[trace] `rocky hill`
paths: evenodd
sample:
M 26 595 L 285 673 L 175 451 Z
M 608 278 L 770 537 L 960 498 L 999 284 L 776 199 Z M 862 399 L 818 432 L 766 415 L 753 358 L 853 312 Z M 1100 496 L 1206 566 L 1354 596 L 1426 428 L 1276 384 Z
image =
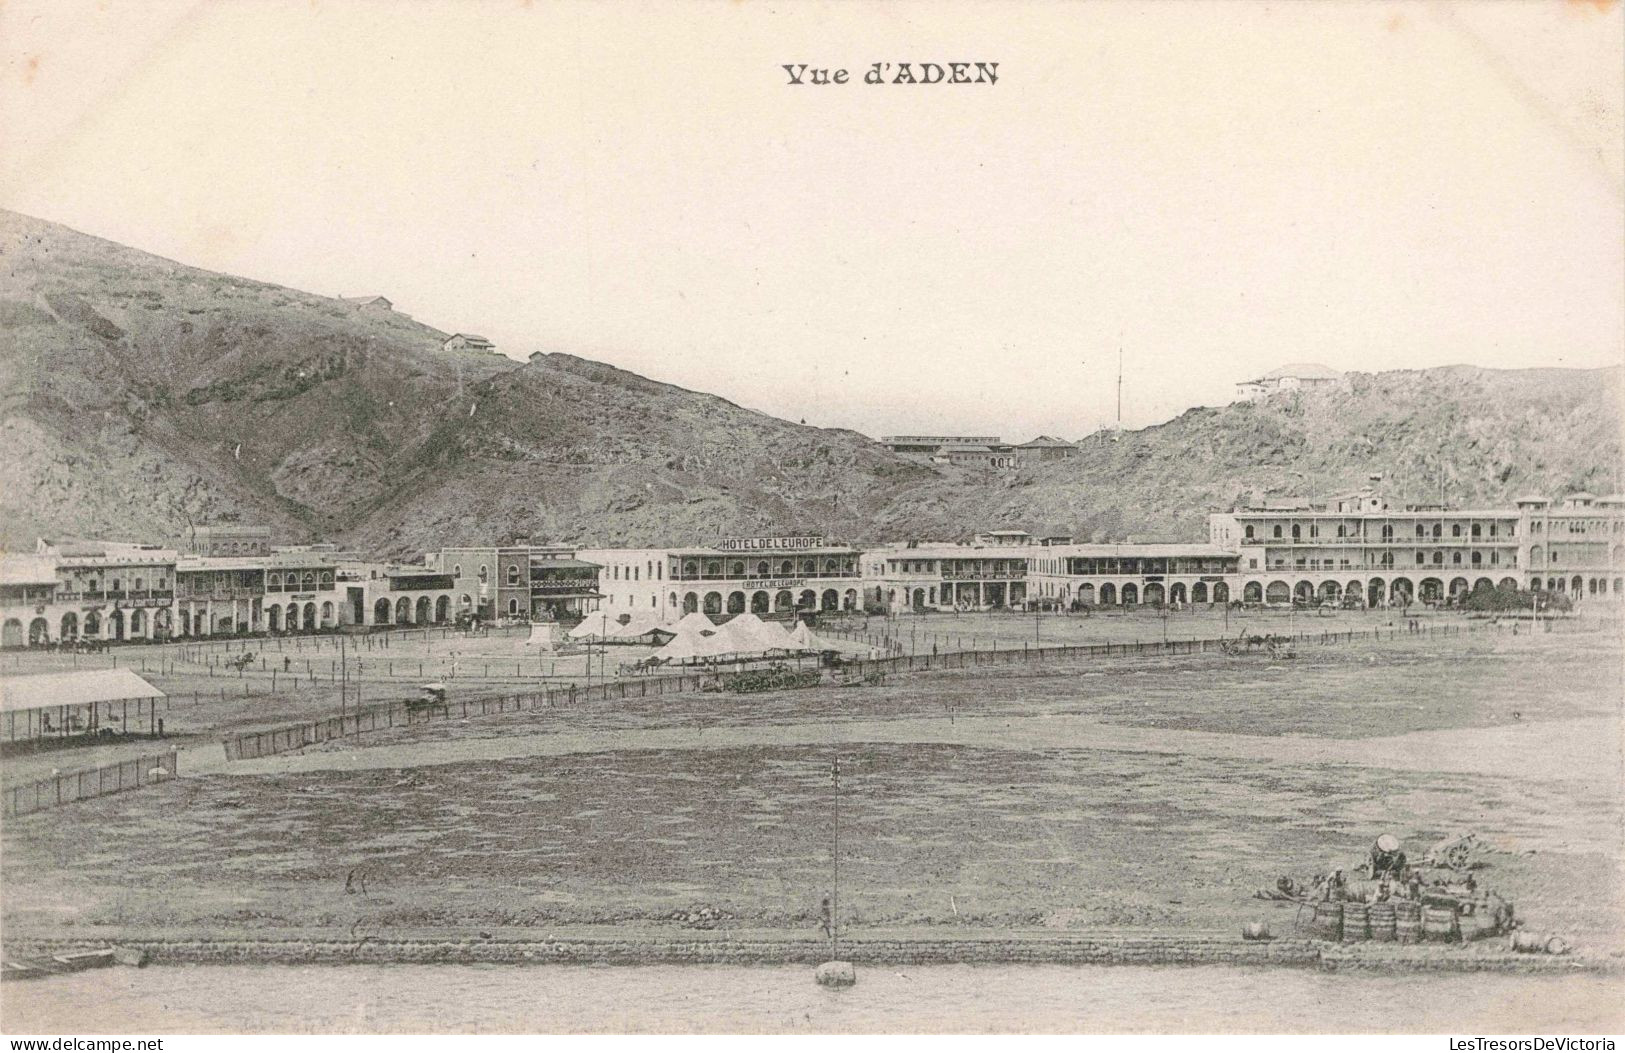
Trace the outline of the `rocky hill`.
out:
M 539 355 L 526 365 L 489 353 L 443 351 L 444 334 L 396 313 L 199 270 L 26 217 L 0 212 L 0 545 L 16 547 L 53 534 L 180 539 L 190 524 L 215 521 L 267 522 L 287 541 L 325 537 L 391 556 L 514 535 L 605 544 L 679 544 L 735 533 L 814 529 L 859 540 L 913 536 L 956 538 L 983 527 L 1018 526 L 1103 538 L 1140 534 L 1198 537 L 1203 514 L 1252 492 L 1311 495 L 1358 485 L 1378 471 L 1391 495 L 1436 501 L 1441 481 L 1449 501 L 1488 504 L 1524 491 L 1618 490 L 1620 371 L 1448 369 L 1349 376 L 1340 389 L 1191 412 L 1156 428 L 1084 438 L 1078 457 L 1013 473 L 939 468 L 895 456 L 853 432 L 805 427 L 567 354 Z
M 1078 457 L 963 492 L 946 491 L 930 513 L 943 526 L 954 522 L 1031 527 L 1100 540 L 1139 533 L 1188 539 L 1203 536 L 1206 511 L 1228 508 L 1252 495 L 1317 497 L 1358 487 L 1380 472 L 1380 487 L 1395 504 L 1444 501 L 1460 507 L 1487 507 L 1523 494 L 1585 489 L 1607 494 L 1621 490 L 1621 370 L 1497 370 L 1457 367 L 1349 375 L 1334 389 L 1276 395 L 1266 400 L 1190 410 L 1166 424 L 1118 434 L 1102 433 L 1081 440 Z M 922 510 L 895 507 L 887 512 L 899 526 L 918 521 Z

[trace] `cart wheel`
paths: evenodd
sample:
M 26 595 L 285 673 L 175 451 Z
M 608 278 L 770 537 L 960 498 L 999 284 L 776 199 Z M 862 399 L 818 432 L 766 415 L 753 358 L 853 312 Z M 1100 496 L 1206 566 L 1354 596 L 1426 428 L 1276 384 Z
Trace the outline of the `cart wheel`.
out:
M 1463 843 L 1459 843 L 1450 847 L 1445 854 L 1445 861 L 1450 868 L 1457 870 L 1466 869 L 1471 861 L 1472 850 L 1470 845 Z

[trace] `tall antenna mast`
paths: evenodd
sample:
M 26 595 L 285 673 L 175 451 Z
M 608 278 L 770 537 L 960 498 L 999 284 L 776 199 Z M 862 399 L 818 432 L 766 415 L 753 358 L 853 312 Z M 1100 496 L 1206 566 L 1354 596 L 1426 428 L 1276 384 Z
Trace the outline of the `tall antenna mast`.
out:
M 1116 427 L 1120 432 L 1122 423 L 1122 394 L 1123 372 L 1123 350 L 1120 342 L 1119 353 L 1119 371 L 1117 381 Z

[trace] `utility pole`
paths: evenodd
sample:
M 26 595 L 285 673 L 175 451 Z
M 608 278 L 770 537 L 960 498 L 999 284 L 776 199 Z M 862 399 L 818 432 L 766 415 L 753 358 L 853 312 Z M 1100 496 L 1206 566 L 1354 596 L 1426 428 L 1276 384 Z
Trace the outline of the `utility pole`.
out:
M 346 711 L 347 697 L 347 641 L 341 630 L 340 638 L 341 660 L 341 724 Z
M 832 960 L 839 960 L 839 860 L 840 856 L 839 841 L 839 796 L 840 788 L 839 779 L 840 773 L 838 752 L 833 761 L 831 770 L 833 787 L 832 881 L 830 921 L 830 932 L 832 947 Z

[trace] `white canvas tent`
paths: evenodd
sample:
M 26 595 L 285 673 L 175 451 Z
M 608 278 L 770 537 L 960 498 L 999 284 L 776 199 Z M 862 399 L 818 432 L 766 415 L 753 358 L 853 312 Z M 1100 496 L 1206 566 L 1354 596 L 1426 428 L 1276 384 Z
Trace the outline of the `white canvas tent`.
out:
M 708 616 L 698 611 L 694 611 L 687 614 L 677 622 L 673 629 L 679 636 L 689 632 L 709 634 L 717 631 L 717 627 Z
M 701 657 L 700 648 L 705 639 L 697 634 L 683 634 L 675 637 L 652 656 L 650 661 L 663 662 L 685 662 Z
M 743 613 L 735 617 L 723 626 L 723 630 L 742 651 L 786 650 L 789 646 L 789 639 L 781 629 L 763 621 L 753 613 Z
M 741 615 L 720 626 L 713 626 L 707 621 L 708 630 L 703 630 L 687 619 L 679 623 L 677 636 L 653 656 L 658 661 L 688 661 L 696 659 L 734 657 L 746 658 L 762 656 L 773 651 L 783 651 L 789 648 L 788 636 L 752 615 Z
M 580 623 L 570 630 L 568 634 L 571 639 L 580 640 L 591 638 L 604 638 L 620 627 L 611 621 L 607 612 L 597 611 L 588 614 Z
M 793 650 L 807 652 L 834 650 L 839 649 L 828 642 L 816 636 L 805 623 L 798 621 L 795 627 L 789 634 L 789 647 Z
M 619 625 L 612 619 L 609 625 L 609 638 L 631 641 L 646 637 L 655 632 L 673 634 L 673 629 L 662 624 L 657 616 L 651 612 L 638 612 L 632 614 L 625 625 Z

